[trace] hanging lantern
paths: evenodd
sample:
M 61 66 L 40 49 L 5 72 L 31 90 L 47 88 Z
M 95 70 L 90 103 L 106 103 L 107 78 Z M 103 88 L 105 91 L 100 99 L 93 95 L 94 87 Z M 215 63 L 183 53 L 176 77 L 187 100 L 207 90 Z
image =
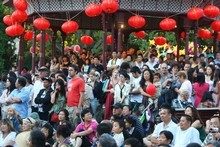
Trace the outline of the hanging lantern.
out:
M 186 37 L 186 33 L 184 31 L 182 32 L 181 32 L 180 36 L 181 38 L 185 38 Z
M 38 54 L 40 50 L 40 48 L 38 47 L 35 48 L 35 53 Z M 32 47 L 30 47 L 30 53 L 34 53 L 34 48 Z
M 207 16 L 209 18 L 213 18 L 217 17 L 220 13 L 220 11 L 218 7 L 212 5 L 208 5 L 210 6 L 206 6 L 204 9 L 204 13 L 206 17 Z
M 191 8 L 187 13 L 187 17 L 192 20 L 196 20 L 200 19 L 203 15 L 203 9 L 195 7 L 193 8 Z
M 5 33 L 9 36 L 14 37 L 15 35 L 15 31 L 14 33 L 11 26 L 10 26 L 5 29 Z
M 102 9 L 100 5 L 98 4 L 90 4 L 85 10 L 85 14 L 90 17 L 94 17 L 98 16 L 102 13 Z
M 168 31 L 174 29 L 176 25 L 176 21 L 174 19 L 170 18 L 166 18 L 162 20 L 159 25 L 161 26 L 159 27 L 163 30 L 167 30 Z
M 12 25 L 6 28 L 5 33 L 6 31 L 6 34 L 12 37 L 22 35 L 24 31 L 24 28 L 19 24 L 15 24 L 13 25 Z
M 203 39 L 208 39 L 212 38 L 212 33 L 207 29 L 200 29 L 198 32 L 198 36 Z
M 63 23 L 61 27 L 62 31 L 66 33 L 67 34 L 69 34 L 77 31 L 79 27 L 78 23 L 74 21 L 69 21 L 71 20 L 68 21 Z
M 50 40 L 50 35 L 46 33 L 45 38 L 45 40 L 46 42 Z M 41 40 L 42 34 L 38 34 L 36 37 L 36 40 L 39 41 Z
M 155 40 L 154 38 L 155 44 L 159 45 L 163 45 L 167 42 L 166 38 L 165 38 L 161 36 L 158 36 L 160 37 L 156 37 Z
M 219 32 L 220 30 L 220 20 L 216 20 L 211 23 L 211 28 L 215 31 Z
M 143 38 L 141 39 L 145 38 L 146 34 L 145 31 L 137 31 L 139 32 L 135 32 L 133 33 L 135 37 L 136 36 L 138 38 Z
M 64 49 L 65 52 L 69 52 L 70 47 L 69 46 L 65 46 Z
M 81 42 L 86 45 L 91 45 L 93 42 L 93 38 L 90 36 L 86 35 L 81 37 Z
M 6 25 L 10 26 L 14 24 L 15 22 L 12 16 L 10 15 L 6 15 L 5 17 L 4 15 L 3 21 Z
M 78 53 L 80 50 L 80 46 L 79 45 L 75 45 L 73 48 L 73 51 Z
M 27 4 L 26 0 L 13 0 L 13 4 L 15 7 L 16 8 L 19 10 L 24 11 L 26 10 L 28 5 Z
M 18 22 L 23 22 L 27 20 L 28 16 L 26 12 L 24 11 L 19 10 L 15 10 L 12 14 L 13 20 L 17 21 Z
M 33 23 L 36 28 L 40 30 L 45 30 L 49 28 L 50 27 L 50 23 L 47 19 L 43 18 L 38 18 L 36 19 L 35 19 Z
M 107 45 L 111 45 L 112 43 L 112 35 L 108 35 L 106 38 Z
M 26 30 L 24 36 L 24 40 L 32 40 L 33 36 L 33 32 L 29 30 Z
M 132 27 L 136 28 L 140 28 L 144 26 L 146 24 L 146 20 L 142 17 L 138 15 L 134 15 L 136 16 L 131 16 L 128 20 L 128 24 Z
M 118 10 L 119 6 L 118 2 L 115 0 L 103 0 L 101 6 L 102 10 L 106 13 L 110 13 L 108 14 L 116 12 Z

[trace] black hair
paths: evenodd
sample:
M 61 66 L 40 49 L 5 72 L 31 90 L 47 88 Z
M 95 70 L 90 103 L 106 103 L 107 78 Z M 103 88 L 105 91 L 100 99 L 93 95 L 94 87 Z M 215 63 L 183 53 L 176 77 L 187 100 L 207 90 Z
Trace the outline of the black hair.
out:
M 137 73 L 141 74 L 141 71 L 139 67 L 135 66 L 132 67 L 130 72 L 133 73 L 139 72 Z
M 66 138 L 70 136 L 71 132 L 70 128 L 66 125 L 58 125 L 56 129 L 56 133 L 58 137 L 60 135 L 64 138 Z
M 172 133 L 173 132 L 171 132 L 167 130 L 164 130 L 159 133 L 160 135 L 163 134 L 164 134 L 167 139 L 170 140 L 170 145 L 172 142 L 174 137 Z
M 60 86 L 60 88 L 59 92 L 57 92 L 55 97 L 58 98 L 58 94 L 60 94 L 62 96 L 66 97 L 65 83 L 64 82 L 62 79 L 57 79 L 54 84 L 54 90 L 57 82 Z
M 144 74 L 147 70 L 149 72 L 150 76 L 149 82 L 150 81 L 152 84 L 153 82 L 153 75 L 150 69 L 146 69 L 142 72 L 142 76 L 140 81 L 140 85 L 143 89 L 145 87 L 145 83 L 146 81 L 144 77 Z
M 122 107 L 126 107 L 130 110 L 128 111 L 132 111 L 132 109 L 129 105 L 125 105 Z
M 81 115 L 82 119 L 85 115 L 85 114 L 90 113 L 92 114 L 92 111 L 88 108 L 84 109 L 83 109 L 81 113 Z
M 78 66 L 77 66 L 73 64 L 72 64 L 68 67 L 72 67 L 75 71 L 77 74 L 79 71 L 79 70 Z
M 46 139 L 45 135 L 44 134 L 44 133 L 37 129 L 32 131 L 31 130 L 30 137 L 31 143 L 33 147 L 45 147 Z
M 125 127 L 125 123 L 124 120 L 120 119 L 116 119 L 115 121 L 114 119 L 114 124 L 115 122 L 118 123 L 120 128 L 123 128 L 124 131 Z
M 188 77 L 188 80 L 192 83 L 193 83 L 197 81 L 195 77 L 193 77 L 193 73 L 196 71 L 198 71 L 197 68 L 190 68 L 187 73 Z
M 160 107 L 160 109 L 165 109 L 169 112 L 167 113 L 173 114 L 172 111 L 171 105 L 167 103 L 163 103 Z
M 156 147 L 172 147 L 170 145 L 164 144 L 160 144 Z
M 62 109 L 58 112 L 61 113 L 59 112 L 64 112 L 65 118 L 67 120 L 69 120 L 69 113 L 66 109 Z
M 214 78 L 215 67 L 212 65 L 207 65 L 206 70 L 208 66 L 209 67 L 210 67 L 212 71 L 211 77 L 210 80 L 213 80 Z
M 112 127 L 108 124 L 106 123 L 102 123 L 97 126 L 97 132 L 99 136 L 100 134 L 100 136 L 105 133 L 111 134 Z
M 159 78 L 160 80 L 161 78 L 161 74 L 159 73 L 154 73 L 154 76 L 158 76 Z
M 203 94 L 201 102 L 206 102 L 208 100 L 213 102 L 214 101 L 212 95 L 209 91 L 205 91 Z
M 202 147 L 200 144 L 196 143 L 190 143 L 185 147 Z
M 12 77 L 16 79 L 17 79 L 17 75 L 12 71 L 9 71 L 8 75 L 10 76 L 8 77 Z
M 7 88 L 9 93 L 13 91 L 16 87 L 15 86 L 16 79 L 12 77 L 8 77 L 7 79 L 8 79 L 10 83 L 10 87 Z
M 182 114 L 181 117 L 185 117 L 188 122 L 189 120 L 190 124 L 192 124 L 193 121 L 191 116 L 190 116 L 186 114 Z
M 197 74 L 197 81 L 199 84 L 199 86 L 202 86 L 205 82 L 205 74 L 200 72 Z
M 202 61 L 199 63 L 202 67 L 203 68 L 207 67 L 206 66 L 206 62 Z
M 53 136 L 53 127 L 48 123 L 45 124 L 41 127 L 44 128 L 48 130 L 48 135 L 47 139 L 54 137 Z
M 19 76 L 17 79 L 19 84 L 23 87 L 25 87 L 26 83 L 26 79 L 23 77 Z
M 124 145 L 130 145 L 130 147 L 142 147 L 143 145 L 142 144 L 138 139 L 134 138 L 129 138 L 124 141 Z
M 126 116 L 124 119 L 130 124 L 131 124 L 133 128 L 136 124 L 136 120 L 131 116 Z
M 120 67 L 120 69 L 122 69 L 126 70 L 131 68 L 129 63 L 127 62 L 123 62 Z

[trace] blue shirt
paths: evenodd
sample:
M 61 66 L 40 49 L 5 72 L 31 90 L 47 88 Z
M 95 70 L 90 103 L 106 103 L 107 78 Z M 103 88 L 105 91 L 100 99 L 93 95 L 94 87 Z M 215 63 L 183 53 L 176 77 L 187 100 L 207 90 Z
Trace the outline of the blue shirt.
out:
M 13 105 L 17 111 L 19 115 L 20 115 L 22 119 L 26 118 L 28 115 L 28 104 L 30 99 L 29 94 L 25 89 L 25 88 L 24 86 L 21 90 L 17 89 L 14 89 L 11 93 L 8 98 L 18 98 L 22 101 L 19 103 L 13 103 Z

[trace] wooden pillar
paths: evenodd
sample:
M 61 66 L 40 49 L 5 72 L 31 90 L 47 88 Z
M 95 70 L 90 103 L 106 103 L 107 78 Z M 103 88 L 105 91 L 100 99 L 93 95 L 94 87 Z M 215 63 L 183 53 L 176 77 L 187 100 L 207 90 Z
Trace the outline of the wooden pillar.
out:
M 175 33 L 177 44 L 177 61 L 179 61 L 179 54 L 180 46 L 180 42 L 181 40 L 180 39 L 181 31 L 178 29 Z
M 213 42 L 213 51 L 214 55 L 219 51 L 218 46 L 219 46 L 219 42 L 217 36 L 218 38 L 218 32 L 215 31 L 214 33 Z
M 120 52 L 121 50 L 122 34 L 122 29 L 120 27 L 118 30 L 117 44 L 117 52 Z
M 111 47 L 111 51 L 112 53 L 115 48 L 115 42 L 114 37 L 115 39 L 115 35 L 114 31 L 115 33 L 114 28 L 114 14 L 112 14 L 111 21 L 111 28 L 112 42 Z
M 32 55 L 32 73 L 35 74 L 35 65 L 36 51 L 36 29 L 35 27 L 33 33 L 34 31 L 34 35 L 32 41 L 33 52 Z
M 64 54 L 65 42 L 66 38 L 66 34 L 62 32 L 61 37 L 62 35 L 62 57 Z
M 103 59 L 102 63 L 104 68 L 106 69 L 106 64 L 107 66 L 106 61 L 106 51 L 107 47 L 106 38 L 107 34 L 106 21 L 106 16 L 103 12 L 102 14 L 102 18 L 103 32 L 103 50 L 102 51 Z
M 194 33 L 194 56 L 197 56 L 198 40 L 198 21 L 195 22 Z
M 19 53 L 18 60 L 18 71 L 20 75 L 22 69 L 24 66 L 24 35 L 21 35 L 20 37 L 19 46 L 19 50 L 18 55 Z
M 56 55 L 56 44 L 57 34 L 57 30 L 55 30 L 53 31 L 52 40 L 52 57 L 53 59 Z
M 40 48 L 40 67 L 44 66 L 45 64 L 45 47 L 46 43 L 45 39 L 46 35 L 46 31 L 45 30 L 41 32 Z
M 188 61 L 189 57 L 189 53 L 188 48 L 189 50 L 189 29 L 187 26 L 185 29 L 186 36 L 185 39 L 185 61 Z

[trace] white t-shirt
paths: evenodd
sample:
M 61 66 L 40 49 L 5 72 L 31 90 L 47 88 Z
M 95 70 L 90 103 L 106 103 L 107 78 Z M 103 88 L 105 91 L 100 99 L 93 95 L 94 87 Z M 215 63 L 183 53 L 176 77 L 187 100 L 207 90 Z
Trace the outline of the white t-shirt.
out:
M 2 147 L 8 145 L 9 142 L 11 141 L 15 142 L 16 134 L 16 132 L 10 132 L 4 139 L 3 136 L 2 132 L 0 132 L 0 147 Z
M 118 59 L 118 58 L 114 60 L 112 59 L 111 58 L 108 62 L 107 67 L 109 67 L 117 65 L 120 67 L 122 62 L 121 63 L 121 59 Z
M 139 90 L 137 89 L 141 86 L 140 85 L 141 76 L 137 78 L 133 78 L 133 81 L 132 79 L 131 84 L 133 87 L 132 91 L 134 91 Z M 130 101 L 132 102 L 136 102 L 137 100 L 138 103 L 142 103 L 143 95 L 140 94 L 134 95 L 131 94 L 130 97 Z
M 187 90 L 189 93 L 189 97 L 188 102 L 193 102 L 191 98 L 192 94 L 192 85 L 190 81 L 189 80 L 185 80 L 182 84 L 179 90 L 182 91 L 183 90 Z M 180 95 L 179 93 L 178 98 L 180 101 Z
M 128 105 L 129 104 L 129 100 L 128 96 L 130 91 L 130 85 L 129 85 L 126 83 L 124 83 L 124 84 L 121 88 L 119 84 L 116 84 L 114 90 L 115 90 L 114 93 L 114 98 L 116 99 L 116 103 L 120 102 L 123 96 L 125 96 L 125 98 L 123 104 Z
M 122 132 L 119 134 L 114 134 L 113 138 L 114 138 L 118 147 L 122 146 L 124 143 L 124 136 Z
M 33 101 L 32 102 L 32 106 L 37 107 L 39 106 L 34 102 L 36 97 L 37 97 L 38 94 L 40 90 L 44 88 L 43 83 L 42 81 L 38 80 L 36 81 L 35 82 L 32 89 L 32 94 L 30 95 L 34 94 Z
M 155 70 L 154 67 L 157 63 L 155 60 L 153 63 L 149 61 L 145 63 L 147 64 L 146 65 L 151 69 L 149 70 Z
M 175 140 L 174 147 L 185 147 L 190 143 L 195 143 L 202 144 L 201 139 L 200 141 L 200 136 L 198 130 L 193 127 L 187 128 L 189 129 L 182 131 L 184 130 L 179 129 L 181 128 L 179 126 L 176 131 L 176 137 L 177 139 Z

